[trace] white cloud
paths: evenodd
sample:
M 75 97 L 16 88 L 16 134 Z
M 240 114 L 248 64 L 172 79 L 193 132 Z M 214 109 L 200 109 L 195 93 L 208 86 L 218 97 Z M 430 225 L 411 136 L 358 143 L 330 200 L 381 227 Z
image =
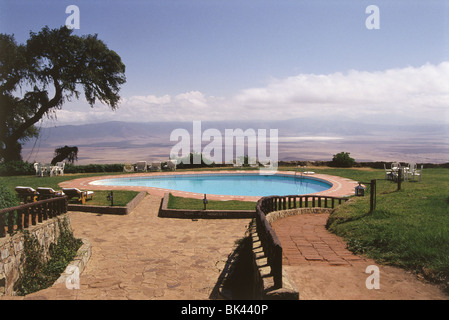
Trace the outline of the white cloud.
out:
M 399 68 L 376 72 L 371 72 L 352 70 L 346 73 L 336 73 L 324 75 L 302 74 L 272 81 L 264 87 L 245 89 L 231 97 L 219 97 L 207 96 L 199 91 L 190 91 L 173 96 L 167 95 L 160 96 L 146 95 L 123 98 L 119 108 L 114 112 L 107 107 L 101 105 L 91 109 L 84 103 L 82 107 L 74 107 L 64 106 L 63 110 L 58 111 L 58 122 L 78 123 L 117 120 L 146 122 L 151 121 L 234 120 L 236 119 L 273 120 L 291 119 L 297 117 L 322 115 L 351 116 L 363 116 L 377 114 L 391 114 L 440 119 L 445 117 L 449 99 L 449 62 L 444 62 L 438 65 L 427 64 L 420 67 Z
M 326 75 L 301 74 L 297 76 L 275 81 L 263 88 L 256 88 L 244 90 L 236 97 L 236 101 L 243 106 L 255 106 L 266 111 L 273 110 L 280 118 L 281 112 L 276 112 L 276 107 L 280 109 L 283 113 L 291 117 L 302 115 L 356 113 L 367 114 L 380 113 L 409 113 L 417 115 L 424 112 L 444 112 L 447 107 L 449 99 L 449 61 L 436 66 L 428 64 L 418 68 L 393 69 L 381 72 L 371 72 L 351 71 L 346 74 L 338 73 Z

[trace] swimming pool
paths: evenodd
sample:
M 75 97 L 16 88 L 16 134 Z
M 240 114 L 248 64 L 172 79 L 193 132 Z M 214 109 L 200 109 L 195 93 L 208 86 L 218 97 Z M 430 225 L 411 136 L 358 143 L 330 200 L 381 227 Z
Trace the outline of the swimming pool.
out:
M 333 185 L 329 182 L 318 178 L 278 174 L 272 175 L 248 174 L 242 174 L 194 174 L 172 175 L 165 175 L 134 177 L 125 177 L 97 180 L 89 183 L 92 185 L 105 186 L 134 186 L 149 187 L 204 194 L 239 196 L 257 196 L 259 197 L 273 195 L 296 195 L 316 193 L 330 189 Z

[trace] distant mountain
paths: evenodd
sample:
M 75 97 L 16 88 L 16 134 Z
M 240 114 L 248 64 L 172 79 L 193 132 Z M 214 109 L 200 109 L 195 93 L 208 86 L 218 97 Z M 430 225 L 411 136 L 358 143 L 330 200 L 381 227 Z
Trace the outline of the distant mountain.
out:
M 427 160 L 427 162 L 448 162 L 449 146 L 449 125 L 445 124 L 412 123 L 398 125 L 391 121 L 375 123 L 365 121 L 345 119 L 344 117 L 338 119 L 322 117 L 323 118 L 307 118 L 278 121 L 225 121 L 219 122 L 201 121 L 201 131 L 212 128 L 217 129 L 224 135 L 225 129 L 278 129 L 279 136 L 283 142 L 279 144 L 279 160 L 329 160 L 335 152 L 347 151 L 357 155 L 360 161 L 382 160 L 388 158 L 412 158 L 417 162 Z M 171 148 L 177 143 L 170 140 L 170 135 L 175 129 L 184 128 L 192 135 L 193 131 L 192 122 L 167 122 L 133 123 L 115 121 L 93 124 L 56 126 L 41 129 L 39 139 L 30 141 L 23 146 L 23 156 L 25 160 L 46 162 L 51 160 L 54 149 L 66 145 L 80 148 L 79 163 L 97 162 L 106 163 L 130 161 L 139 158 L 168 158 Z

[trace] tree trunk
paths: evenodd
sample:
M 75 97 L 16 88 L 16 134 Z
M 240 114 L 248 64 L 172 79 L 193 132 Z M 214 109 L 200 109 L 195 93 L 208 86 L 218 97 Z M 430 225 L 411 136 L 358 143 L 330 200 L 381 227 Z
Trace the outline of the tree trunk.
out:
M 6 139 L 4 142 L 4 147 L 1 151 L 0 159 L 1 158 L 3 158 L 4 162 L 18 161 L 22 160 L 21 154 L 22 146 L 18 141 L 15 141 L 10 139 Z

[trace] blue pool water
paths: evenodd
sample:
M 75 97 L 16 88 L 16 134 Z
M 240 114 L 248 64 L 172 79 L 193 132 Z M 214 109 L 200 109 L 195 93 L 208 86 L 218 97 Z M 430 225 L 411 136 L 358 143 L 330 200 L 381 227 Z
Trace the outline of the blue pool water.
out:
M 204 194 L 225 195 L 256 196 L 283 195 L 291 195 L 310 194 L 326 190 L 330 188 L 332 184 L 320 179 L 287 175 L 231 174 L 190 174 L 186 175 L 168 175 L 160 176 L 128 177 L 98 180 L 90 183 L 95 185 L 116 186 L 140 186 L 151 187 Z

